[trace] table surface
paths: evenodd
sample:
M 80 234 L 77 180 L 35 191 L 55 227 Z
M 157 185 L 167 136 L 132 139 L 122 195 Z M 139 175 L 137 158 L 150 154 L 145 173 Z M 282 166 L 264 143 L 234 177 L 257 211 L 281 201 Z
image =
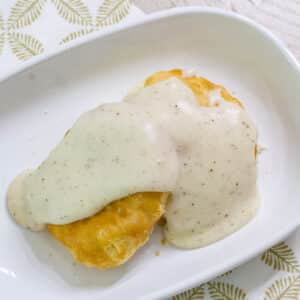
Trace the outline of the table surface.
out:
M 249 17 L 264 25 L 284 41 L 289 48 L 296 56 L 300 61 L 300 0 L 135 0 L 134 3 L 141 9 L 147 13 L 174 7 L 187 6 L 204 6 L 217 7 L 236 12 Z

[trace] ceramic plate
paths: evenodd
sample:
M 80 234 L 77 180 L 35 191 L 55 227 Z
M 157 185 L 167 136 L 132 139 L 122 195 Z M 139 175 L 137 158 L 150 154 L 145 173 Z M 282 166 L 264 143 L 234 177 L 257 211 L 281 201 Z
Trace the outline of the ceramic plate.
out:
M 79 42 L 74 42 L 69 50 L 55 55 L 38 58 L 26 64 L 23 71 L 4 79 L 0 84 L 0 136 L 1 140 L 0 155 L 1 162 L 0 175 L 1 190 L 0 231 L 1 242 L 0 253 L 0 279 L 1 295 L 8 299 L 107 299 L 119 299 L 126 300 L 163 298 L 216 276 L 246 261 L 283 238 L 298 226 L 300 206 L 300 116 L 300 72 L 296 61 L 280 42 L 260 26 L 242 17 L 216 10 L 192 9 L 173 10 L 152 15 L 125 26 L 117 26 L 87 37 Z M 37 166 L 81 113 L 105 102 L 118 101 L 135 85 L 153 72 L 174 67 L 196 70 L 198 74 L 226 87 L 241 100 L 259 129 L 259 144 L 267 148 L 259 157 L 258 165 L 259 169 L 258 183 L 262 201 L 261 208 L 256 218 L 249 224 L 228 238 L 201 249 L 185 251 L 161 245 L 161 232 L 157 228 L 149 243 L 138 252 L 130 262 L 117 269 L 103 272 L 86 268 L 75 263 L 67 251 L 47 234 L 29 232 L 15 225 L 7 213 L 5 195 L 8 184 L 20 170 Z M 156 250 L 160 252 L 160 256 L 155 255 Z

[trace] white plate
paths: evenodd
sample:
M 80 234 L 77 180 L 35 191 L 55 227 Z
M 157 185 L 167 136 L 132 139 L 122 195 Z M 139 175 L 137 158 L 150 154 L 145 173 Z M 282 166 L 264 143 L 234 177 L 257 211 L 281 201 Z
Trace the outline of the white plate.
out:
M 215 10 L 194 9 L 174 10 L 156 14 L 123 28 L 118 27 L 87 37 L 83 45 L 54 57 L 0 83 L 0 136 L 1 140 L 0 155 L 1 160 L 0 177 L 1 190 L 0 231 L 1 242 L 0 253 L 0 278 L 1 296 L 7 299 L 94 299 L 155 299 L 165 297 L 207 280 L 248 260 L 284 237 L 300 224 L 300 158 L 299 154 L 300 132 L 300 71 L 295 59 L 269 32 L 245 18 Z M 134 85 L 153 72 L 174 67 L 193 68 L 200 74 L 226 87 L 242 100 L 259 129 L 259 143 L 268 148 L 259 158 L 259 185 L 262 201 L 262 205 L 258 215 L 251 223 L 229 237 L 203 249 L 184 251 L 160 245 L 161 234 L 158 230 L 147 245 L 128 263 L 115 270 L 104 272 L 86 268 L 74 263 L 68 252 L 47 234 L 32 233 L 17 227 L 7 214 L 5 196 L 7 186 L 14 176 L 25 168 L 36 166 L 62 137 L 64 133 L 81 113 L 104 102 L 117 101 Z M 160 251 L 160 256 L 155 256 L 155 251 Z

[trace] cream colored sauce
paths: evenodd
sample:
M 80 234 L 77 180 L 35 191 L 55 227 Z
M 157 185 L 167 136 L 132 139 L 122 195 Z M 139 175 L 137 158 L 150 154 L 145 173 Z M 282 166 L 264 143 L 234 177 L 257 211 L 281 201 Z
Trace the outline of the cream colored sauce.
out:
M 145 191 L 172 191 L 172 198 L 167 208 L 165 233 L 167 240 L 178 247 L 187 248 L 200 247 L 222 238 L 238 229 L 252 218 L 257 210 L 259 199 L 256 188 L 256 162 L 254 156 L 254 149 L 257 137 L 255 127 L 245 111 L 233 104 L 224 101 L 217 107 L 200 107 L 192 91 L 176 78 L 171 78 L 148 87 L 132 90 L 123 103 L 104 105 L 81 116 L 67 135 L 42 164 L 39 168 L 17 178 L 11 185 L 8 192 L 8 204 L 11 213 L 19 223 L 34 230 L 40 230 L 45 223 L 64 224 L 93 215 L 110 202 L 133 193 Z M 221 97 L 217 92 L 211 95 L 212 99 Z
M 8 192 L 8 206 L 12 215 L 18 223 L 33 230 L 41 230 L 46 223 L 59 224 L 66 224 L 95 214 L 110 202 L 137 192 L 148 191 L 170 191 L 174 189 L 176 181 L 178 167 L 176 150 L 170 138 L 148 120 L 146 113 L 134 105 L 125 103 L 103 105 L 96 109 L 83 114 L 56 148 L 50 153 L 48 157 L 37 169 L 16 178 L 10 186 Z
M 245 224 L 254 216 L 258 206 L 258 198 L 256 186 L 256 163 L 254 155 L 254 149 L 257 137 L 255 127 L 245 111 L 234 105 L 223 101 L 219 107 L 202 107 L 198 105 L 192 92 L 177 79 L 173 78 L 141 90 L 127 97 L 128 102 L 140 105 L 157 124 L 172 137 L 176 145 L 180 166 L 176 187 L 172 192 L 172 198 L 165 215 L 167 222 L 165 234 L 169 242 L 179 247 L 186 248 L 193 248 L 206 245 L 222 238 L 235 231 Z

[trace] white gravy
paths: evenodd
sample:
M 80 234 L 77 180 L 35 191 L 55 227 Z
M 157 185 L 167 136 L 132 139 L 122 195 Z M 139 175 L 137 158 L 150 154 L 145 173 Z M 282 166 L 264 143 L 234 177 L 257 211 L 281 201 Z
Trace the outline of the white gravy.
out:
M 150 118 L 171 136 L 176 145 L 180 167 L 176 186 L 172 193 L 172 199 L 167 208 L 165 216 L 167 221 L 165 232 L 167 240 L 178 247 L 187 248 L 201 247 L 220 239 L 235 231 L 245 224 L 254 216 L 258 206 L 258 196 L 256 186 L 256 164 L 254 152 L 257 136 L 256 128 L 244 110 L 233 104 L 222 101 L 218 107 L 202 107 L 198 104 L 191 90 L 177 79 L 173 78 L 142 89 L 127 97 L 126 101 L 140 105 Z
M 83 114 L 60 143 L 37 169 L 21 175 L 14 180 L 8 191 L 8 202 L 9 210 L 18 223 L 33 230 L 41 230 L 46 223 L 64 224 L 93 215 L 110 202 L 133 193 L 147 191 L 172 191 L 172 198 L 167 208 L 165 234 L 168 241 L 178 247 L 187 248 L 201 247 L 224 237 L 246 224 L 255 214 L 259 201 L 256 185 L 256 164 L 254 153 L 257 136 L 256 129 L 246 112 L 235 105 L 224 101 L 217 107 L 201 107 L 190 89 L 175 77 L 132 92 L 125 98 L 125 103 L 103 105 L 96 109 Z
M 36 170 L 28 171 L 27 175 L 23 173 L 16 178 L 8 189 L 8 206 L 11 213 L 18 223 L 33 230 L 41 230 L 46 223 L 57 224 L 65 224 L 88 217 L 96 213 L 109 203 L 117 199 L 142 191 L 172 191 L 175 187 L 178 169 L 178 161 L 175 147 L 171 139 L 150 121 L 145 112 L 134 105 L 125 103 L 103 105 L 96 109 L 83 114 L 56 148 L 50 153 L 48 157 Z

